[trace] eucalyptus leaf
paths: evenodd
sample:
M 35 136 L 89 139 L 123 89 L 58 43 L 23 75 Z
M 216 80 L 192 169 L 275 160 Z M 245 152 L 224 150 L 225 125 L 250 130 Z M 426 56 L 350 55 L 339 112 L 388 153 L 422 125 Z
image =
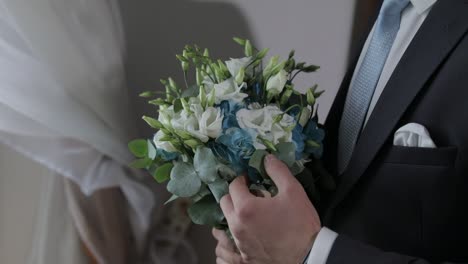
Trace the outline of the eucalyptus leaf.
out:
M 174 201 L 179 198 L 178 196 L 174 195 L 172 195 L 169 200 L 168 200 L 163 204 L 166 205 L 170 203 L 170 202 Z
M 144 158 L 142 159 L 138 159 L 132 162 L 129 166 L 133 168 L 139 169 L 143 169 L 149 167 L 153 161 L 148 158 Z
M 199 191 L 198 193 L 191 197 L 191 199 L 195 202 L 199 201 L 200 200 L 204 197 L 208 195 L 212 195 L 210 191 L 206 185 L 204 184 L 202 184 L 202 186 Z
M 219 178 L 218 171 L 218 162 L 216 158 L 210 149 L 205 147 L 198 147 L 195 153 L 194 160 L 194 166 L 199 176 L 202 181 L 208 184 L 214 182 Z
M 191 205 L 188 210 L 188 214 L 194 223 L 200 225 L 217 226 L 221 224 L 224 218 L 223 212 L 218 204 L 215 199 L 211 196 L 205 196 L 199 201 Z
M 266 177 L 267 175 L 264 166 L 264 157 L 269 153 L 265 150 L 256 150 L 251 157 L 249 161 L 249 166 L 254 168 L 263 176 L 261 177 Z
M 154 160 L 156 157 L 157 153 L 156 149 L 151 140 L 147 140 L 147 147 L 148 151 L 147 156 L 152 160 Z
M 209 184 L 208 185 L 208 186 L 213 195 L 218 203 L 219 203 L 221 199 L 224 195 L 228 194 L 229 190 L 229 186 L 226 180 L 219 179 L 214 182 Z
M 195 170 L 195 168 L 191 164 L 183 162 L 179 162 L 174 165 L 171 171 L 170 180 L 167 186 L 168 191 L 177 196 L 182 197 L 190 197 L 196 194 L 200 190 L 202 183 Z
M 289 167 L 293 166 L 296 160 L 296 156 L 295 154 L 296 148 L 293 142 L 285 142 L 284 143 L 280 143 L 275 146 L 277 150 L 278 151 L 274 154 Z
M 145 158 L 148 152 L 147 144 L 146 140 L 142 139 L 138 139 L 131 141 L 128 145 L 129 149 L 133 155 L 139 158 Z
M 160 166 L 154 171 L 153 176 L 158 183 L 162 183 L 170 179 L 170 175 L 174 165 L 170 162 Z

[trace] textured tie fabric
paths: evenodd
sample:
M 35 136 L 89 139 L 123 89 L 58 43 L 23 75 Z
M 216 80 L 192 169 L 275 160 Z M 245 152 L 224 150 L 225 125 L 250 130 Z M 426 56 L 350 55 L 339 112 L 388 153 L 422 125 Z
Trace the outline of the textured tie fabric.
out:
M 349 91 L 346 100 L 342 119 L 340 125 L 339 131 L 338 164 L 338 170 L 340 174 L 344 172 L 349 163 L 357 141 L 365 120 L 369 106 L 387 58 L 400 27 L 401 13 L 408 5 L 411 0 L 385 0 L 382 6 L 368 49 L 361 66 Z

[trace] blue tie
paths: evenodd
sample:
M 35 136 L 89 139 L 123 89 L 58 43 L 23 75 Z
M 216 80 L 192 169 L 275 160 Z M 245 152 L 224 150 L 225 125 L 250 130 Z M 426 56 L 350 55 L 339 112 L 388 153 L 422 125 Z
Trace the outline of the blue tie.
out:
M 404 8 L 408 5 L 410 0 L 385 0 L 382 6 L 367 52 L 350 89 L 345 103 L 344 110 L 339 130 L 338 161 L 338 170 L 340 174 L 344 172 L 349 163 L 367 114 L 370 103 L 384 66 L 400 26 L 401 14 Z

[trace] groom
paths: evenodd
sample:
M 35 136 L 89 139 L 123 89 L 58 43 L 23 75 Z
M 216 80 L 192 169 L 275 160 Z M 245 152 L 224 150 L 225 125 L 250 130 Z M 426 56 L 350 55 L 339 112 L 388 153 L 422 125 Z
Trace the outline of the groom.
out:
M 337 175 L 338 187 L 327 203 L 325 213 L 321 220 L 301 186 L 282 163 L 272 156 L 265 158 L 266 171 L 279 187 L 279 194 L 273 198 L 259 198 L 249 194 L 244 177 L 239 178 L 230 185 L 230 194 L 222 198 L 221 205 L 236 242 L 237 249 L 221 231 L 213 230 L 218 243 L 216 251 L 218 264 L 245 263 L 292 264 L 391 263 L 402 264 L 453 263 L 468 262 L 468 0 L 384 0 L 377 20 L 363 48 L 359 59 L 345 79 L 326 122 L 327 135 L 325 159 L 328 169 Z M 395 132 L 404 130 L 403 139 L 395 137 Z

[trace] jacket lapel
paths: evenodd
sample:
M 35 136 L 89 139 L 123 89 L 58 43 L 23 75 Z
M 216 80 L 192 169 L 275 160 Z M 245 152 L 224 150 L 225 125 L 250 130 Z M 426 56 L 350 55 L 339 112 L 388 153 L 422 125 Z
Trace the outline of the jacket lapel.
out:
M 468 0 L 458 0 L 456 1 L 438 1 L 408 48 L 385 88 L 359 139 L 347 170 L 341 177 L 341 182 L 332 200 L 329 213 L 343 200 L 367 169 L 383 145 L 389 138 L 403 114 L 439 66 L 450 53 L 468 29 Z

